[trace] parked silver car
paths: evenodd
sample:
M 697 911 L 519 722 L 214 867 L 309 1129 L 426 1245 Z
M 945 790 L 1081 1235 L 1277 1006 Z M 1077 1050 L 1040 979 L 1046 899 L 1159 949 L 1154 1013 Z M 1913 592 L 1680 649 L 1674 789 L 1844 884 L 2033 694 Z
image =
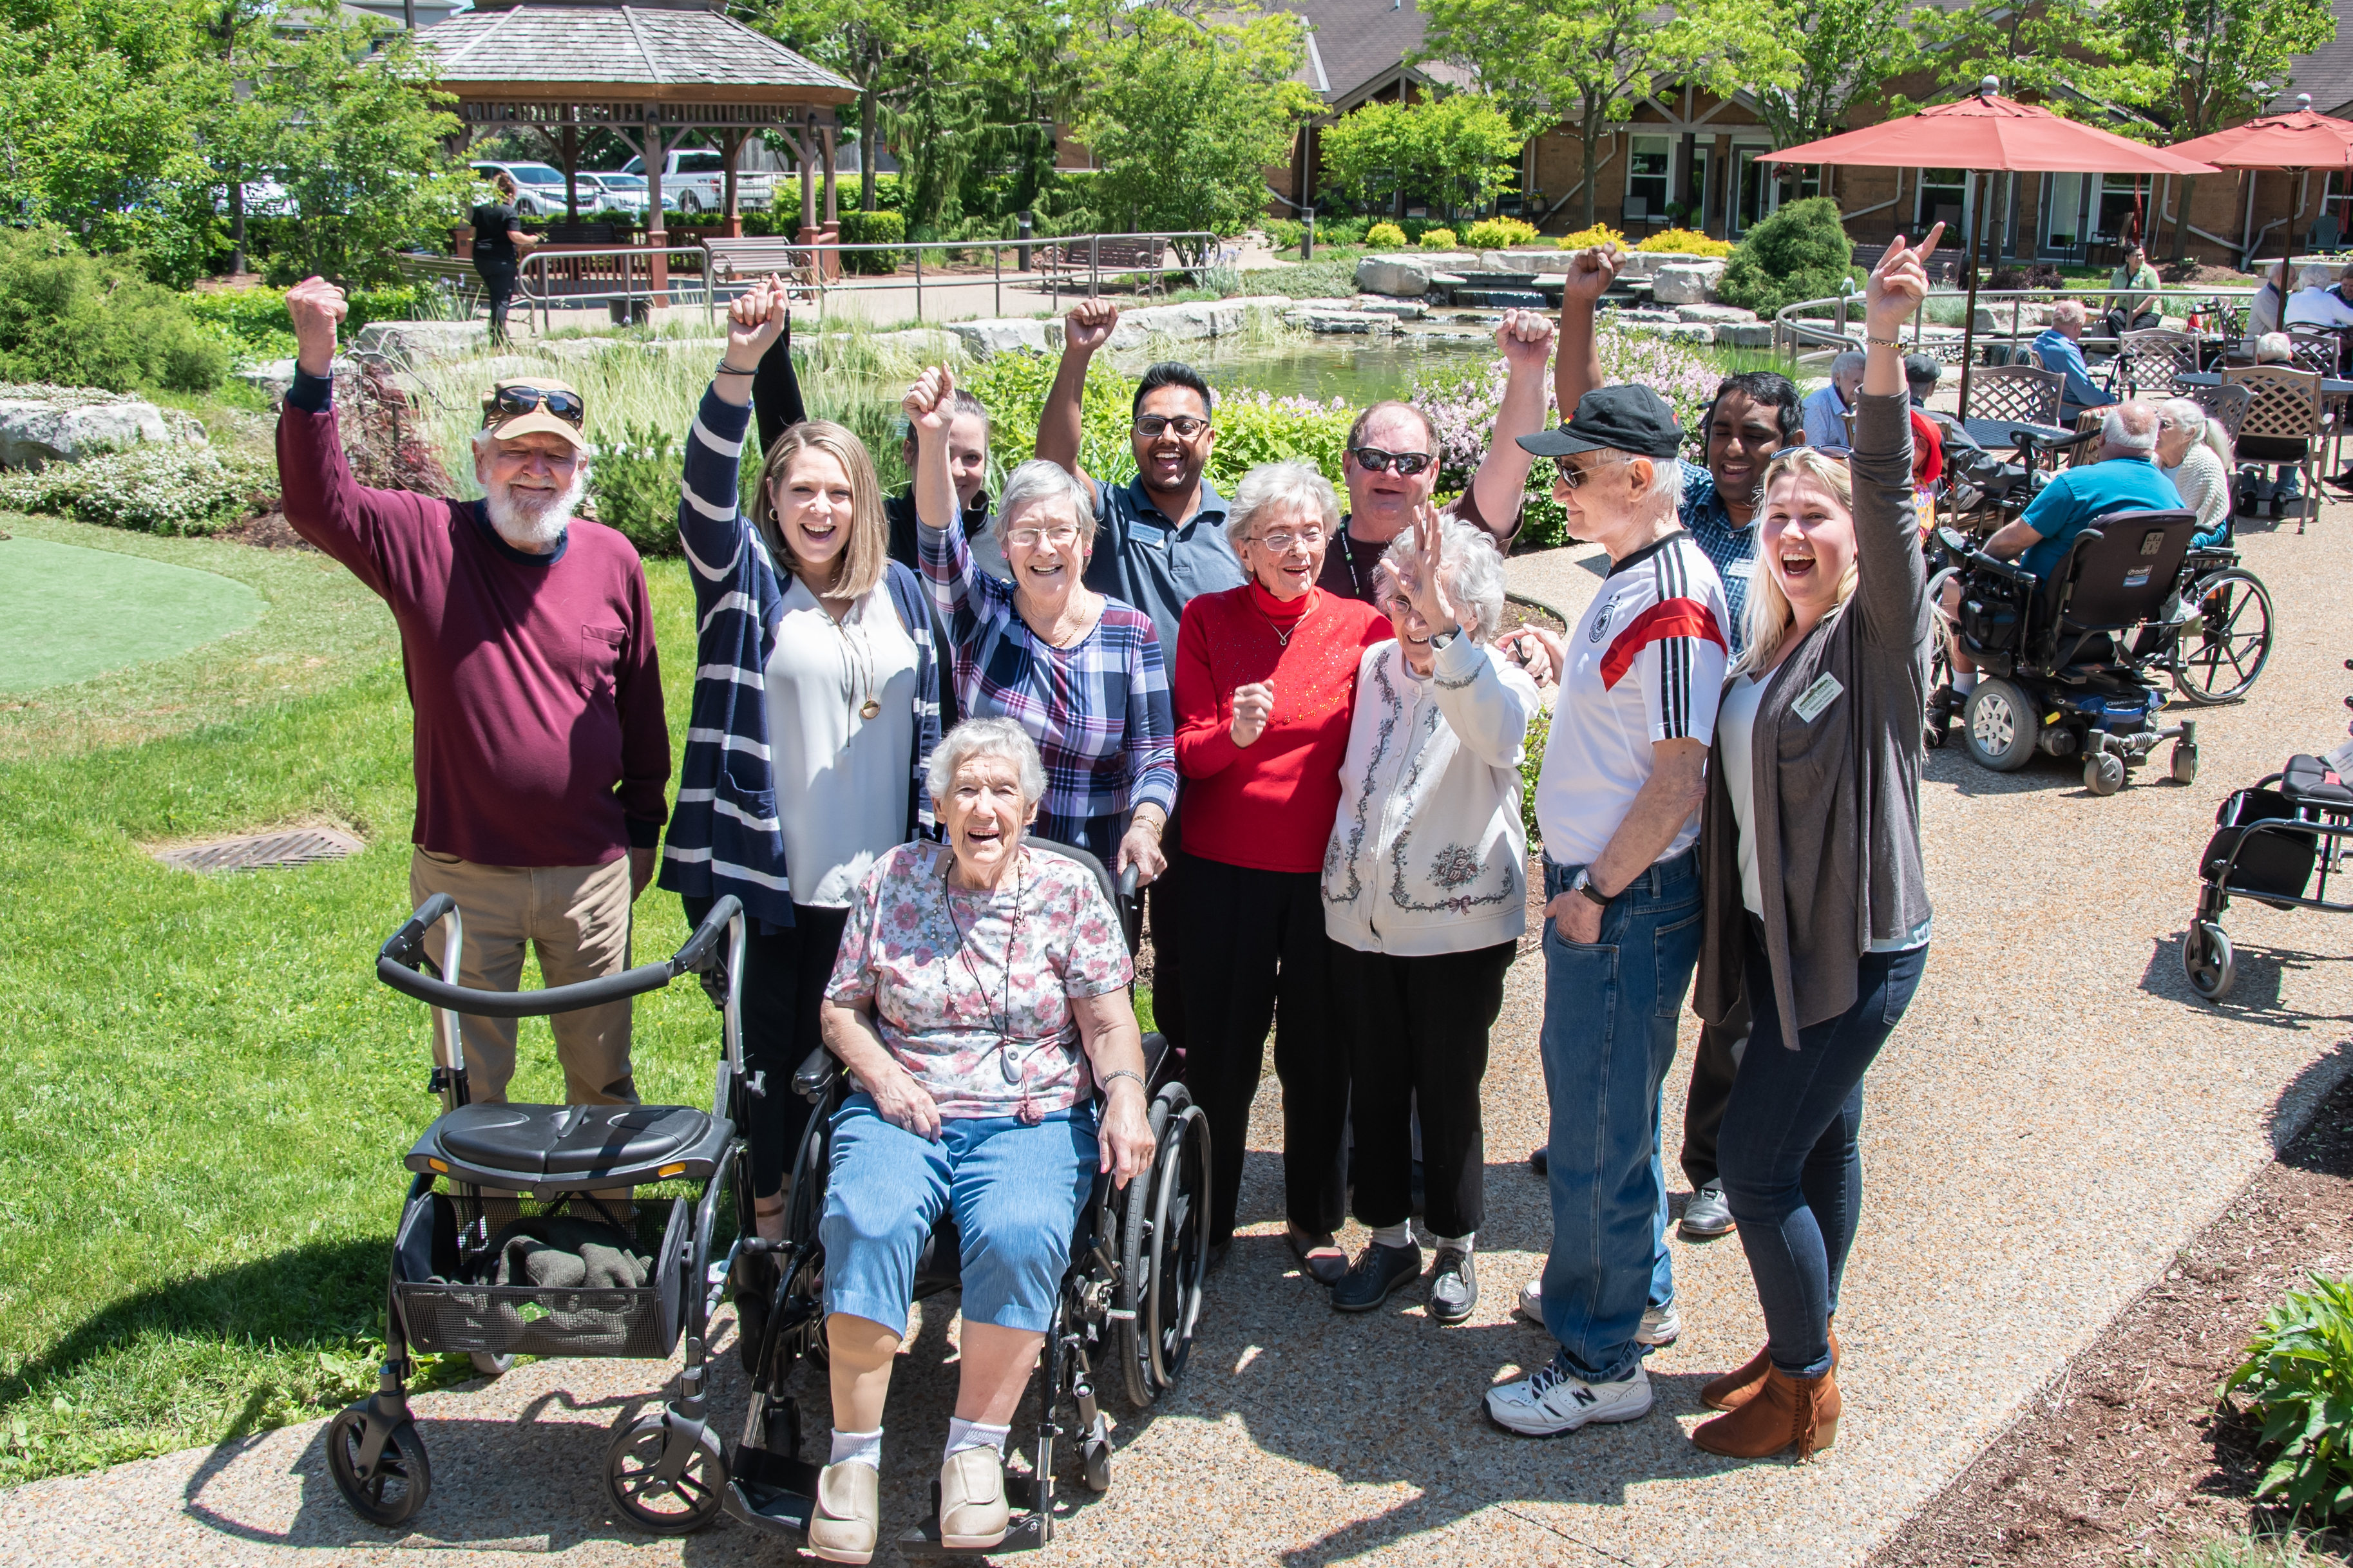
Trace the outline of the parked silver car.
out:
M 476 174 L 487 182 L 495 174 L 504 172 L 515 180 L 519 191 L 515 204 L 519 216 L 526 217 L 562 217 L 567 210 L 565 177 L 561 170 L 546 163 L 525 161 L 476 161 L 470 166 Z M 586 192 L 582 191 L 582 206 L 586 207 Z

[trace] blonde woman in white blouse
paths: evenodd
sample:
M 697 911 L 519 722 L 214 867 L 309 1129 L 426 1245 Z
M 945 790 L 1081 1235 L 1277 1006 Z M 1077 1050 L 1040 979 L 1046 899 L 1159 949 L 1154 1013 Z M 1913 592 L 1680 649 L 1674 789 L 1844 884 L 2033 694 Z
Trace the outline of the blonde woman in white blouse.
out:
M 2232 509 L 2234 457 L 2228 436 L 2197 402 L 2179 397 L 2160 404 L 2157 461 L 2180 494 L 2185 506 L 2197 511 L 2198 530 L 2192 542 L 2200 548 L 2227 540 Z

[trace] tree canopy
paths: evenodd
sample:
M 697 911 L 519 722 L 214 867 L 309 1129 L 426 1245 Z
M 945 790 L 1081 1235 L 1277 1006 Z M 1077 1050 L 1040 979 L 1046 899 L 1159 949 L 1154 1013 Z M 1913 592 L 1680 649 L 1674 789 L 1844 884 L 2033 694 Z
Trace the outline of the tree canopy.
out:
M 1409 103 L 1374 100 L 1350 112 L 1323 132 L 1321 145 L 1326 180 L 1345 193 L 1372 204 L 1382 195 L 1416 192 L 1438 198 L 1450 212 L 1480 206 L 1490 197 L 1526 139 L 1491 98 L 1467 92 Z

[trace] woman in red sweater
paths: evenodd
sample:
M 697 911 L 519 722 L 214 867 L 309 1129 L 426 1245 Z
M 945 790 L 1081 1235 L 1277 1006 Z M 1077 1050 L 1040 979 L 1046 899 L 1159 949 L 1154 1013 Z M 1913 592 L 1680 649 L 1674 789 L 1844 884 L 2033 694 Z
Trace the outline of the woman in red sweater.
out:
M 1335 489 L 1309 463 L 1263 464 L 1242 478 L 1229 511 L 1228 534 L 1251 581 L 1191 600 L 1182 612 L 1174 676 L 1177 763 L 1184 781 L 1180 851 L 1171 868 L 1181 879 L 1187 1088 L 1208 1119 L 1212 1153 L 1211 1259 L 1220 1259 L 1233 1235 L 1249 1117 L 1270 1022 L 1276 1021 L 1275 1063 L 1283 1095 L 1285 1187 L 1290 1244 L 1314 1279 L 1328 1286 L 1346 1271 L 1333 1233 L 1344 1218 L 1348 1060 L 1345 1040 L 1327 1037 L 1327 963 L 1320 873 L 1338 801 L 1361 650 L 1391 636 L 1388 622 L 1370 605 L 1321 591 L 1314 585 L 1339 515 Z

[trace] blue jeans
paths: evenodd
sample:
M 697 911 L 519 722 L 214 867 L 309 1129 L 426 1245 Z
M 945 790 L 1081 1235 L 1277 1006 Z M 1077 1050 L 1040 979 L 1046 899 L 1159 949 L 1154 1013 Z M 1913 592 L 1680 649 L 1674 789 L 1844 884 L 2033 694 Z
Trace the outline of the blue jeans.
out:
M 1042 1332 L 1051 1321 L 1079 1215 L 1092 1190 L 1099 1156 L 1093 1106 L 1087 1102 L 1029 1125 L 1011 1117 L 944 1119 L 938 1141 L 930 1141 L 884 1121 L 867 1094 L 847 1098 L 833 1121 L 831 1163 L 820 1235 L 824 1246 L 826 1310 L 864 1318 L 904 1334 L 922 1247 L 944 1208 L 953 1207 L 961 1249 L 962 1311 L 965 1321 Z
M 1818 1376 L 1830 1368 L 1829 1323 L 1858 1221 L 1862 1193 L 1858 1140 L 1865 1072 L 1909 1005 L 1924 970 L 1926 947 L 1861 956 L 1857 1002 L 1843 1015 L 1800 1029 L 1797 1049 L 1787 1047 L 1766 956 L 1752 936 L 1744 970 L 1755 1025 L 1730 1092 L 1717 1153 L 1725 1193 L 1757 1285 L 1774 1365 L 1790 1376 Z
M 1554 1233 L 1540 1289 L 1547 1329 L 1560 1343 L 1567 1370 L 1588 1382 L 1620 1382 L 1638 1369 L 1642 1348 L 1633 1341 L 1646 1306 L 1672 1296 L 1672 1274 L 1663 1251 L 1663 1175 L 1659 1149 L 1661 1087 L 1674 1053 L 1679 1015 L 1699 954 L 1703 916 L 1695 854 L 1689 851 L 1651 867 L 1609 903 L 1595 944 L 1569 943 L 1547 920 L 1542 940 L 1547 973 L 1541 1049 L 1551 1116 L 1547 1152 Z M 1546 898 L 1566 889 L 1578 868 L 1545 861 Z

